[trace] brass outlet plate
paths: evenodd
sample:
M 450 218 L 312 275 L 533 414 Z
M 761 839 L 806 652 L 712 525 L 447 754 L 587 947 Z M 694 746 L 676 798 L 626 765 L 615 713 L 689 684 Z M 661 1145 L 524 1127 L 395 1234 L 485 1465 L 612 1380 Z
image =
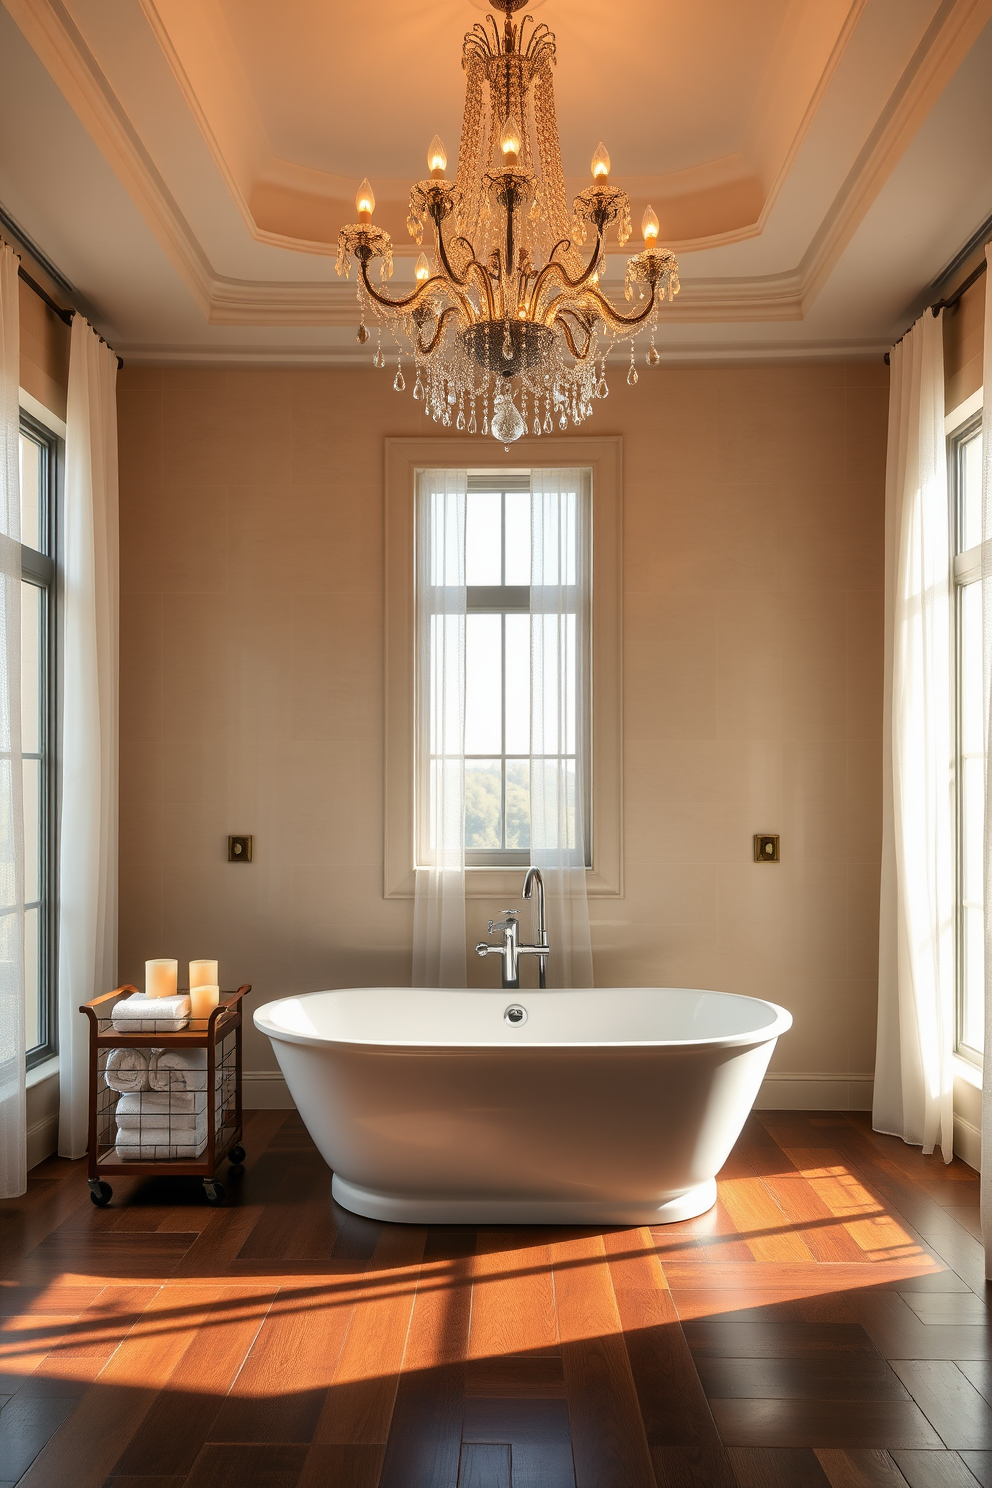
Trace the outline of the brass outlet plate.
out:
M 778 863 L 780 859 L 780 838 L 778 834 L 755 834 L 753 839 L 754 849 L 754 862 Z
M 228 860 L 232 862 L 252 862 L 252 835 L 247 835 L 228 836 Z

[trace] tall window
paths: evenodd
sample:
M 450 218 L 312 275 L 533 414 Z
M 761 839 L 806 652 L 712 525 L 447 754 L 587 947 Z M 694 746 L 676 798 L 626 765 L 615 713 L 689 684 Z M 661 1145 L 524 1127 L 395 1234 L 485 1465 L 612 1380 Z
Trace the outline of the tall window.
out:
M 982 537 L 982 430 L 980 412 L 956 429 L 948 440 L 956 602 L 957 702 L 956 739 L 957 825 L 957 1049 L 965 1057 L 980 1061 L 984 1045 L 984 912 L 983 857 L 985 768 L 983 706 L 981 543 Z
M 57 1042 L 55 926 L 54 922 L 56 854 L 54 837 L 56 813 L 53 761 L 55 686 L 55 541 L 61 446 L 59 438 L 31 416 L 22 413 L 20 431 L 22 647 L 21 671 L 25 878 L 25 1012 L 27 1060 L 29 1067 L 54 1054 Z
M 527 865 L 531 848 L 531 792 L 536 773 L 546 793 L 548 780 L 562 781 L 573 824 L 576 781 L 582 779 L 588 792 L 589 769 L 580 769 L 577 753 L 588 733 L 589 682 L 578 670 L 588 668 L 589 498 L 584 477 L 580 489 L 554 495 L 554 532 L 549 517 L 542 520 L 541 586 L 533 589 L 532 496 L 530 472 L 469 474 L 465 508 L 464 752 L 465 764 L 465 862 L 470 868 Z M 432 705 L 421 748 L 430 761 L 431 791 L 440 777 L 442 761 L 435 720 L 444 710 Z M 537 615 L 533 594 L 565 595 L 563 610 Z M 423 839 L 437 815 L 432 807 L 422 813 L 419 861 L 429 860 L 432 844 Z M 432 668 L 449 665 L 451 650 L 434 643 L 429 648 Z M 452 626 L 453 617 L 440 602 L 433 609 L 432 626 Z M 429 545 L 434 555 L 444 540 L 435 533 Z M 557 684 L 561 668 L 568 672 L 564 689 Z M 536 699 L 547 699 L 535 723 Z M 431 676 L 431 696 L 435 697 L 439 679 Z M 446 564 L 435 556 L 432 566 L 439 572 Z M 432 511 L 445 510 L 437 499 Z M 588 839 L 582 846 L 588 863 Z

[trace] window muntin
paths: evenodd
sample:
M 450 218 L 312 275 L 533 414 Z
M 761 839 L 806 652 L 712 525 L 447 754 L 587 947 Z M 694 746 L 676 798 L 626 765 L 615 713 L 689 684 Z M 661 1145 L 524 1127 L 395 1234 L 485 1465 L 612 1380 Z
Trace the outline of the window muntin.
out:
M 58 1043 L 55 995 L 55 785 L 53 764 L 55 647 L 55 572 L 53 554 L 61 447 L 59 438 L 31 416 L 22 413 L 20 427 L 21 548 L 21 709 L 25 900 L 24 934 L 25 1036 L 28 1067 L 54 1054 Z
M 954 560 L 956 615 L 956 733 L 955 766 L 957 847 L 956 862 L 956 917 L 957 1051 L 971 1060 L 981 1061 L 984 1047 L 984 877 L 983 860 L 985 772 L 983 703 L 981 544 L 982 532 L 982 425 L 980 412 L 953 432 L 948 442 Z
M 530 862 L 531 722 L 531 680 L 533 637 L 531 610 L 532 540 L 530 474 L 469 475 L 465 512 L 465 771 L 466 817 L 465 860 L 468 867 L 523 867 Z M 564 580 L 569 598 L 554 635 L 545 625 L 548 675 L 563 656 L 572 667 L 589 654 L 587 616 L 578 596 L 590 586 L 578 583 L 579 548 L 588 555 L 589 495 L 584 488 L 566 496 L 567 511 L 561 543 L 548 542 L 541 579 L 550 586 Z M 579 727 L 578 697 L 589 707 L 590 678 L 580 687 L 570 675 L 562 719 L 545 722 L 542 737 L 556 740 L 556 753 L 541 758 L 564 762 L 569 800 L 575 801 L 578 738 L 589 733 Z M 453 582 L 460 569 L 457 555 L 442 552 L 437 525 L 432 536 L 430 565 L 433 583 Z M 428 743 L 431 802 L 444 752 L 433 736 Z M 431 619 L 434 632 L 453 623 L 440 604 Z M 444 654 L 445 645 L 435 633 L 429 646 L 432 659 Z M 430 862 L 433 844 L 421 840 L 417 861 Z M 433 825 L 436 812 L 429 808 L 424 817 Z M 592 795 L 587 768 L 585 793 Z M 431 701 L 431 720 L 440 713 Z M 441 710 L 449 718 L 455 710 Z

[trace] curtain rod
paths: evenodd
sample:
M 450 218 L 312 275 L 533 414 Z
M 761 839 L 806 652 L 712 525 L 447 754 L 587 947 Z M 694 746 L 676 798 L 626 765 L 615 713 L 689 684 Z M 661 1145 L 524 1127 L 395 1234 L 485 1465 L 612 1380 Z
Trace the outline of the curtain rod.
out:
M 967 290 L 972 287 L 986 270 L 987 266 L 987 259 L 983 258 L 980 262 L 951 295 L 934 302 L 929 308 L 935 319 L 942 310 L 950 308 L 957 304 Z M 883 359 L 886 365 L 890 365 L 890 353 L 886 352 Z M 899 345 L 907 332 L 894 344 Z
M 47 306 L 65 325 L 71 326 L 73 318 L 76 313 L 75 308 L 67 308 L 60 306 L 44 288 L 26 271 L 22 265 L 18 263 L 18 276 Z M 117 360 L 118 368 L 122 369 L 124 365 L 123 358 L 118 355 Z M 103 344 L 110 345 L 104 341 Z

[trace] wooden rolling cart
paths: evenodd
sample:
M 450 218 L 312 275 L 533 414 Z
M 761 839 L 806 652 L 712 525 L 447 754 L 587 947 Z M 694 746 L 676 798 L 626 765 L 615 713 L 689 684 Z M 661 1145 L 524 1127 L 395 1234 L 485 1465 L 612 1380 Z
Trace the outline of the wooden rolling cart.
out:
M 99 1208 L 109 1204 L 113 1191 L 106 1178 L 119 1175 L 200 1175 L 208 1202 L 222 1204 L 227 1194 L 217 1177 L 218 1166 L 228 1157 L 233 1167 L 240 1166 L 246 1155 L 242 1142 L 242 998 L 252 989 L 249 983 L 232 992 L 221 992 L 219 1002 L 207 1019 L 192 1020 L 181 1032 L 123 1033 L 113 1027 L 112 1011 L 116 1001 L 139 990 L 127 984 L 88 1002 L 79 1009 L 89 1018 L 89 1123 L 88 1178 L 91 1199 Z M 201 1155 L 193 1159 L 123 1160 L 117 1152 L 115 1109 L 121 1093 L 107 1086 L 104 1076 L 108 1055 L 114 1048 L 206 1050 L 206 1145 Z

